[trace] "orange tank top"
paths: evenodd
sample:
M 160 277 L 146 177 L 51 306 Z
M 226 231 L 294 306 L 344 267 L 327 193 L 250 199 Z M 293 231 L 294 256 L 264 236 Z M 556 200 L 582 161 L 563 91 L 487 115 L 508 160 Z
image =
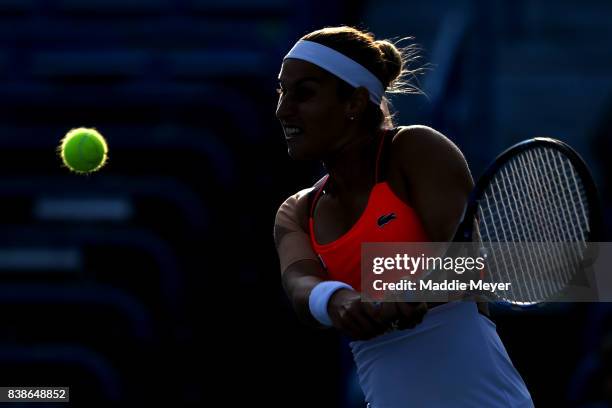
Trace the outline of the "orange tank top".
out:
M 320 194 L 329 178 L 328 174 L 311 191 L 311 199 L 309 221 L 309 228 L 311 245 L 319 257 L 331 280 L 341 281 L 351 285 L 356 291 L 361 291 L 361 244 L 367 242 L 425 242 L 429 241 L 420 220 L 412 207 L 403 202 L 391 189 L 387 182 L 380 178 L 382 163 L 381 157 L 387 157 L 394 131 L 389 130 L 383 132 L 378 150 L 376 162 L 376 182 L 370 193 L 365 210 L 350 230 L 334 241 L 326 244 L 319 244 L 316 240 L 314 233 L 314 210 Z

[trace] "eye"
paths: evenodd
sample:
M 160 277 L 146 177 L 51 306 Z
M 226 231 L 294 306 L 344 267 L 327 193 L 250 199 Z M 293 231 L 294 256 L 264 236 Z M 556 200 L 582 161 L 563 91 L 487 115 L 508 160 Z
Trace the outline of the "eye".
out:
M 295 94 L 295 98 L 299 101 L 304 101 L 310 98 L 314 94 L 314 90 L 309 88 L 304 87 L 300 87 L 296 89 Z

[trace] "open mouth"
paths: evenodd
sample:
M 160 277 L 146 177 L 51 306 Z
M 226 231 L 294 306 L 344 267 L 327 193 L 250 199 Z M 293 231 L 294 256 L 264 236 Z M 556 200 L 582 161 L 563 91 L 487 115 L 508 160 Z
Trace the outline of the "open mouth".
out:
M 284 126 L 284 131 L 286 138 L 292 138 L 300 135 L 303 133 L 303 129 L 299 127 L 295 126 Z

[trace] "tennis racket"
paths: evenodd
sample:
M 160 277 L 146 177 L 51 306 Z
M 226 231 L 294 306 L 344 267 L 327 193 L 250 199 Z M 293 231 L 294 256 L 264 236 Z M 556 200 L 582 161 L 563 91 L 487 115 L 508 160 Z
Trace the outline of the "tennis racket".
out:
M 461 221 L 452 242 L 472 243 L 486 260 L 486 266 L 478 277 L 489 283 L 511 283 L 509 290 L 491 291 L 478 291 L 478 295 L 493 301 L 499 301 L 518 306 L 534 305 L 554 298 L 574 282 L 583 280 L 584 268 L 595 261 L 597 250 L 591 243 L 599 239 L 600 214 L 596 188 L 592 177 L 585 163 L 573 149 L 563 142 L 548 138 L 534 138 L 514 145 L 499 155 L 478 181 L 470 195 Z M 431 277 L 436 271 L 430 271 L 423 278 Z

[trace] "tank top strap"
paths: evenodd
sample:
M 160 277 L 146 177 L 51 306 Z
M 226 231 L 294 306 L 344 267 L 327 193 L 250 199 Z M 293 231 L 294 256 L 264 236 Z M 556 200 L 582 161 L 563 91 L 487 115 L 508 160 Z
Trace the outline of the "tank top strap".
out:
M 376 180 L 375 178 L 377 184 L 386 181 L 385 171 L 388 167 L 388 163 L 390 158 L 390 148 L 392 140 L 394 136 L 397 132 L 397 128 L 392 128 L 390 129 L 384 129 L 382 135 L 376 162 Z
M 309 210 L 309 218 L 313 216 L 316 203 L 329 177 L 329 174 L 327 174 L 324 176 L 315 183 L 311 190 L 307 195 L 307 203 Z

